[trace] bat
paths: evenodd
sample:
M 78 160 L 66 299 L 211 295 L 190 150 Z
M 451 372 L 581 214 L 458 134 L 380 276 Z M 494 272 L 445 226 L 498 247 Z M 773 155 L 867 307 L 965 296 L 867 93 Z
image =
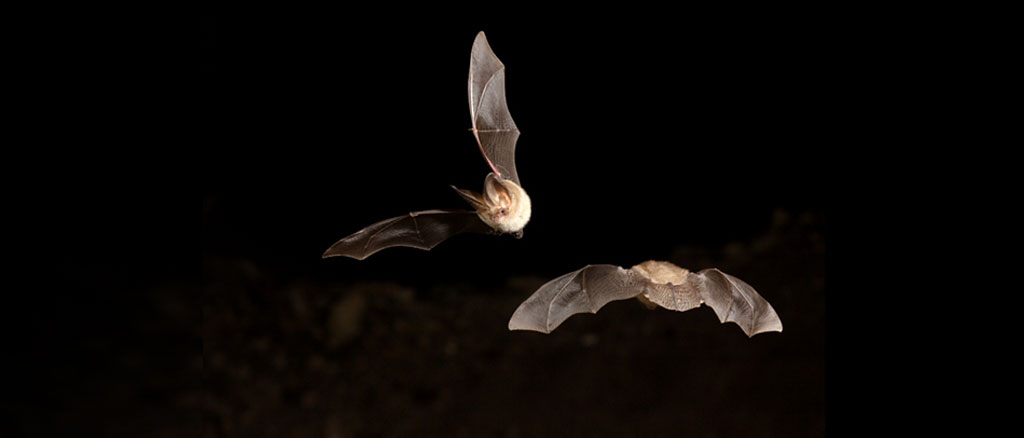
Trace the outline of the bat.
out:
M 451 186 L 474 210 L 430 210 L 414 212 L 375 223 L 338 241 L 323 253 L 323 257 L 346 256 L 361 260 L 385 248 L 400 246 L 429 250 L 451 237 L 462 233 L 509 234 L 520 239 L 531 214 L 531 200 L 522 187 L 516 170 L 514 158 L 516 143 L 520 134 L 508 110 L 505 94 L 505 76 L 503 63 L 498 60 L 482 31 L 477 34 L 472 47 L 468 85 L 470 114 L 472 122 L 471 131 L 491 172 L 485 177 L 483 193 L 478 193 Z
M 650 308 L 660 307 L 681 312 L 696 308 L 703 304 L 711 307 L 722 323 L 732 322 L 737 324 L 748 337 L 767 331 L 782 331 L 782 324 L 773 307 L 749 285 L 741 280 L 713 268 L 692 272 L 668 262 L 650 260 L 627 269 L 612 265 L 589 265 L 554 279 L 543 285 L 517 308 L 509 322 L 509 330 L 531 330 L 549 334 L 574 313 L 594 313 L 611 301 L 637 298 Z

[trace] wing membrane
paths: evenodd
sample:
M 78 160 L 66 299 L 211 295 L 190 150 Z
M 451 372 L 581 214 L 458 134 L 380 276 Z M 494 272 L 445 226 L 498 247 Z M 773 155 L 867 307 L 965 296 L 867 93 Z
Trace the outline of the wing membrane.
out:
M 519 306 L 509 321 L 509 330 L 532 330 L 548 334 L 571 316 L 578 313 L 595 313 L 608 302 L 632 298 L 642 291 L 644 280 L 629 271 L 615 265 L 589 265 L 581 269 L 564 275 L 545 284 Z
M 692 276 L 691 282 L 704 302 L 712 308 L 722 323 L 735 322 L 750 337 L 761 332 L 772 331 L 782 332 L 782 324 L 773 307 L 749 285 L 738 278 L 731 276 L 713 268 L 703 270 Z
M 427 250 L 455 235 L 468 232 L 488 234 L 492 232 L 491 228 L 481 221 L 475 211 L 461 210 L 427 210 L 387 219 L 373 224 L 335 243 L 324 253 L 323 257 L 345 256 L 361 260 L 383 249 L 396 246 L 403 246 Z
M 472 49 L 468 84 L 469 90 L 469 101 L 473 132 L 483 155 L 494 172 L 500 176 L 520 184 L 515 166 L 514 155 L 519 132 L 508 110 L 505 94 L 505 72 L 503 63 L 496 57 L 489 45 L 483 32 L 479 32 L 475 40 Z

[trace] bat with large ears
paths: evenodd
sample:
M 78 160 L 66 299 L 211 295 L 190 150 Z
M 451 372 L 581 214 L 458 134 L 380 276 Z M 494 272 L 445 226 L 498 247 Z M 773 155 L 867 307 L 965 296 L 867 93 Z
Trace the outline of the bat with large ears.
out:
M 474 210 L 431 210 L 414 212 L 375 223 L 335 243 L 324 253 L 322 257 L 345 256 L 361 260 L 385 248 L 403 246 L 429 250 L 441 242 L 455 235 L 468 232 L 491 234 L 512 234 L 519 239 L 531 215 L 531 203 L 519 180 L 515 167 L 514 154 L 519 132 L 508 110 L 505 95 L 505 67 L 491 49 L 483 32 L 479 32 L 472 47 L 468 85 L 472 132 L 491 171 L 485 178 L 483 192 L 479 193 L 451 187 L 472 206 Z
M 695 273 L 667 262 L 659 261 L 648 261 L 627 269 L 612 265 L 590 265 L 557 278 L 545 284 L 518 307 L 509 323 L 509 330 L 531 330 L 549 334 L 569 317 L 578 313 L 594 313 L 611 301 L 637 298 L 651 308 L 658 306 L 668 309 L 683 312 L 705 304 L 712 308 L 722 323 L 735 322 L 748 337 L 767 331 L 782 331 L 782 324 L 773 307 L 749 285 L 741 280 L 716 269 L 705 269 Z

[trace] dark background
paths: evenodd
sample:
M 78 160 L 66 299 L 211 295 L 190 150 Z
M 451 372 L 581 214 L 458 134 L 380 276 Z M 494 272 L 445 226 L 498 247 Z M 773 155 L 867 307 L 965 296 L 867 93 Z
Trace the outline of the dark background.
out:
M 825 159 L 855 155 L 849 117 L 857 109 L 837 104 L 855 92 L 858 69 L 841 61 L 850 41 L 829 32 L 830 23 L 748 16 L 669 16 L 666 11 L 635 14 L 602 11 L 594 17 L 538 14 L 529 20 L 433 19 L 327 11 L 265 11 L 197 17 L 198 53 L 182 77 L 198 79 L 166 126 L 146 132 L 147 144 L 126 157 L 132 164 L 114 175 L 67 160 L 60 210 L 77 218 L 70 226 L 54 215 L 45 223 L 65 231 L 50 244 L 55 292 L 33 298 L 24 330 L 34 334 L 16 350 L 40 359 L 23 365 L 53 389 L 34 392 L 31 378 L 14 385 L 30 395 L 7 407 L 21 417 L 21 431 L 44 434 L 90 431 L 106 435 L 233 436 L 822 436 L 826 430 L 826 261 L 834 241 L 835 191 Z M 523 238 L 461 235 L 428 252 L 395 247 L 362 261 L 319 258 L 333 242 L 373 222 L 415 210 L 466 207 L 448 185 L 479 191 L 487 169 L 469 131 L 466 85 L 470 46 L 481 29 L 507 68 L 508 105 L 520 129 L 517 169 L 535 210 Z M 645 309 L 635 301 L 612 302 L 596 315 L 575 315 L 550 335 L 507 331 L 507 321 L 519 303 L 546 281 L 590 263 L 633 265 L 649 259 L 666 260 L 694 270 L 715 266 L 752 284 L 777 310 L 786 331 L 746 338 L 735 324 L 722 325 L 707 307 L 683 313 Z

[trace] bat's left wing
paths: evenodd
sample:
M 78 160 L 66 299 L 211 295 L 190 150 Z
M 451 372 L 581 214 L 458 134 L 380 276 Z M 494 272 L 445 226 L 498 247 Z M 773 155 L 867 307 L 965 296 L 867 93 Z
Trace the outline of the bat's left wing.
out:
M 492 234 L 493 230 L 479 219 L 476 211 L 460 210 L 429 210 L 415 212 L 377 222 L 335 243 L 323 254 L 323 258 L 338 256 L 345 256 L 361 260 L 385 248 L 403 246 L 429 250 L 441 242 L 455 235 L 470 232 L 475 233 Z
M 482 30 L 477 35 L 472 48 L 468 86 L 469 90 L 469 102 L 473 133 L 488 164 L 497 175 L 521 185 L 515 167 L 515 149 L 517 140 L 520 133 L 508 110 L 505 94 L 505 67 L 491 49 Z
M 614 265 L 589 265 L 581 269 L 564 275 L 545 284 L 519 306 L 509 321 L 509 330 L 531 330 L 549 334 L 569 317 L 578 313 L 595 313 L 610 301 L 633 298 L 644 291 L 645 280 L 633 272 Z

